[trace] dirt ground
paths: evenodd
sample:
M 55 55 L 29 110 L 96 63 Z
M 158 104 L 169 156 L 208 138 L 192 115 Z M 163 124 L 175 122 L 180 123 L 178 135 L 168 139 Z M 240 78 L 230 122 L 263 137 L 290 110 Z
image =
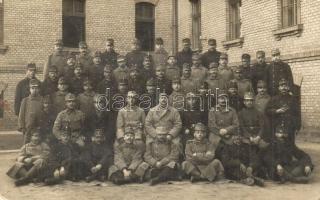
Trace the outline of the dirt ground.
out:
M 109 182 L 101 184 L 97 183 L 75 183 L 67 182 L 62 185 L 50 187 L 39 185 L 30 185 L 18 188 L 14 187 L 12 180 L 8 177 L 5 174 L 9 167 L 14 161 L 16 154 L 0 154 L 1 161 L 0 164 L 0 200 L 6 199 L 11 200 L 76 200 L 87 200 L 94 199 L 105 200 L 109 199 L 116 200 L 164 200 L 168 199 L 173 200 L 210 200 L 214 199 L 233 200 L 251 199 L 260 200 L 320 200 L 320 171 L 318 167 L 320 164 L 320 144 L 314 143 L 300 143 L 299 146 L 310 154 L 316 167 L 313 174 L 313 178 L 310 183 L 305 185 L 289 184 L 280 185 L 276 183 L 267 182 L 265 188 L 254 187 L 250 187 L 234 183 L 212 183 L 214 184 L 202 183 L 192 184 L 188 181 L 167 183 L 152 187 L 147 184 L 134 184 L 123 186 L 115 186 Z

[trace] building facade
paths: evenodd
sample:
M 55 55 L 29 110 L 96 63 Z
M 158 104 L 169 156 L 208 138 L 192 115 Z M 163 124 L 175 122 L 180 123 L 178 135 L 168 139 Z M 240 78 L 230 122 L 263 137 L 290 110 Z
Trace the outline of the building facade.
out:
M 317 15 L 320 5 L 320 1 L 302 0 L 171 0 L 126 0 L 116 1 L 94 0 L 0 0 L 0 80 L 9 83 L 9 87 L 4 97 L 7 102 L 4 118 L 0 122 L 0 129 L 14 129 L 16 125 L 16 118 L 13 113 L 13 102 L 16 83 L 24 77 L 25 70 L 24 66 L 29 62 L 35 62 L 39 69 L 39 76 L 48 56 L 53 51 L 53 44 L 56 39 L 63 38 L 67 51 L 76 51 L 76 45 L 78 41 L 85 40 L 92 51 L 104 49 L 106 38 L 114 38 L 116 50 L 123 54 L 130 50 L 132 40 L 136 37 L 142 40 L 142 46 L 145 51 L 153 51 L 154 39 L 161 36 L 164 40 L 166 50 L 175 52 L 182 47 L 181 40 L 186 37 L 191 38 L 193 48 L 205 51 L 207 47 L 207 39 L 216 38 L 219 50 L 229 53 L 231 65 L 235 65 L 239 63 L 242 53 L 249 53 L 254 57 L 256 51 L 265 50 L 269 58 L 271 49 L 280 48 L 284 60 L 291 65 L 297 83 L 302 82 L 302 115 L 304 128 L 319 128 L 320 110 L 320 46 L 318 42 L 320 38 L 320 21 Z

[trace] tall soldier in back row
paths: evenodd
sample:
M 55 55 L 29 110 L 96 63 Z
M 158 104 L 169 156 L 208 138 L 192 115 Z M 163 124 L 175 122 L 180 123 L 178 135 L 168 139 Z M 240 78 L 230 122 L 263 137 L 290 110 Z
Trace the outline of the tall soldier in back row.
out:
M 117 58 L 119 54 L 114 50 L 114 39 L 108 38 L 110 39 L 107 39 L 105 50 L 102 54 L 101 57 L 103 66 L 105 66 L 106 64 L 110 65 L 114 70 L 118 65 L 117 62 Z
M 193 52 L 191 48 L 191 42 L 189 38 L 184 38 L 182 41 L 183 45 L 183 49 L 177 53 L 176 57 L 177 59 L 177 63 L 180 68 L 182 68 L 183 64 L 187 63 L 191 65 L 192 65 L 192 56 Z
M 60 38 L 59 40 L 56 40 L 54 44 L 54 53 L 50 55 L 49 56 L 47 61 L 44 67 L 43 74 L 43 79 L 46 79 L 48 76 L 48 70 L 50 66 L 54 65 L 57 67 L 58 75 L 59 76 L 63 75 L 64 67 L 66 64 L 66 58 L 63 51 L 63 42 Z
M 209 69 L 209 67 L 211 63 L 215 63 L 218 64 L 219 62 L 220 57 L 221 53 L 218 51 L 216 49 L 217 46 L 216 41 L 215 39 L 209 39 L 208 42 L 208 51 L 207 51 L 203 54 L 202 54 L 201 58 L 202 64 L 203 66 Z

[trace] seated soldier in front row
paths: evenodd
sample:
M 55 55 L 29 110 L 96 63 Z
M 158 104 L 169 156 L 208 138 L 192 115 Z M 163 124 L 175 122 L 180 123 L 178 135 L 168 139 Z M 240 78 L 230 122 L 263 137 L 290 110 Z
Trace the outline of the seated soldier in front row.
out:
M 157 127 L 157 134 L 155 139 L 148 143 L 147 142 L 146 152 L 144 156 L 145 161 L 150 167 L 149 171 L 148 171 L 146 176 L 151 180 L 149 185 L 155 185 L 159 183 L 171 180 L 175 180 L 180 179 L 180 173 L 178 164 L 179 158 L 179 146 L 167 137 L 167 131 L 166 127 Z
M 11 167 L 7 173 L 8 176 L 16 180 L 14 185 L 19 186 L 25 185 L 33 181 L 34 178 L 35 180 L 44 167 L 47 161 L 50 149 L 46 143 L 41 142 L 40 130 L 36 129 L 36 130 L 31 131 L 31 135 L 30 142 L 24 145 L 21 149 L 16 163 Z
M 100 129 L 96 129 L 92 138 L 92 142 L 86 146 L 86 150 L 83 152 L 82 157 L 85 167 L 83 174 L 87 176 L 86 178 L 86 182 L 90 182 L 94 180 L 98 180 L 102 182 L 106 180 L 108 169 L 111 166 L 113 162 L 113 155 L 112 146 L 107 144 L 105 135 L 104 130 Z
M 134 142 L 135 136 L 134 129 L 130 127 L 127 127 L 124 132 L 123 141 L 119 145 L 115 147 L 115 152 L 114 165 L 109 168 L 109 180 L 113 182 L 114 184 L 119 185 L 138 181 L 142 183 L 146 171 L 149 165 L 143 162 L 143 156 L 145 148 L 138 145 Z
M 256 185 L 260 186 L 264 186 L 264 180 L 257 177 L 256 176 L 260 168 L 261 164 L 259 160 L 258 156 L 255 151 L 250 151 L 250 148 L 248 144 L 243 143 L 243 138 L 239 135 L 235 135 L 231 137 L 232 143 L 230 144 L 225 144 L 222 150 L 221 155 L 221 160 L 223 165 L 225 169 L 225 174 L 227 179 L 239 181 L 241 183 L 251 186 Z
M 186 174 L 191 176 L 190 178 L 191 182 L 202 180 L 207 180 L 211 182 L 215 180 L 224 179 L 224 169 L 221 163 L 218 159 L 214 159 L 215 155 L 215 146 L 211 143 L 209 141 L 206 137 L 207 131 L 205 125 L 201 123 L 196 123 L 194 130 L 194 139 L 187 141 L 185 152 L 186 156 L 186 160 L 182 164 L 182 168 Z
M 310 156 L 306 153 L 300 149 L 294 144 L 293 145 L 288 133 L 285 132 L 285 128 L 283 125 L 276 128 L 275 138 L 273 139 L 272 143 L 268 148 L 264 158 L 264 161 L 268 167 L 269 175 L 273 180 L 280 181 L 280 183 L 288 182 L 301 183 L 308 183 L 313 169 L 313 165 Z

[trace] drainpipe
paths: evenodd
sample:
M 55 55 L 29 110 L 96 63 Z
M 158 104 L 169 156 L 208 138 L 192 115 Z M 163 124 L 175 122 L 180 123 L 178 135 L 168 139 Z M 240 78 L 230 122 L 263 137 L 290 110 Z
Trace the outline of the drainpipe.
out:
M 172 0 L 172 28 L 171 26 L 172 32 L 172 50 L 173 54 L 175 54 L 177 53 L 178 45 L 178 0 Z

